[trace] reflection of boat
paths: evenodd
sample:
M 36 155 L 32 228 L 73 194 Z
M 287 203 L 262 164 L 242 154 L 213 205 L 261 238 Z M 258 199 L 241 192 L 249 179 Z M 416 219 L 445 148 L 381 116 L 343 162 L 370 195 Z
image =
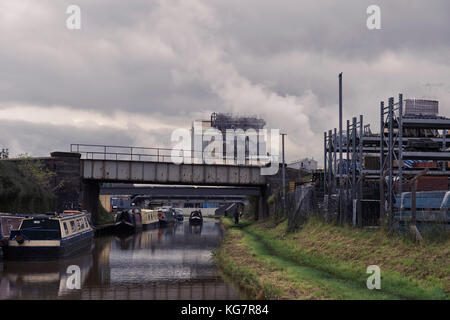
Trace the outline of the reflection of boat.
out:
M 118 242 L 120 250 L 130 250 L 134 249 L 134 238 L 133 234 L 130 234 L 126 235 L 122 234 L 121 236 L 116 237 L 116 241 Z M 137 233 L 138 235 L 140 234 L 138 233 Z
M 141 212 L 139 209 L 135 208 L 118 212 L 115 223 L 115 228 L 117 232 L 133 232 L 137 230 L 142 228 L 142 219 Z
M 141 233 L 140 249 L 150 249 L 154 250 L 159 240 L 159 230 L 155 228 L 151 230 L 147 230 Z
M 203 219 L 202 214 L 200 210 L 196 211 L 192 211 L 190 215 L 189 222 L 192 224 L 201 224 L 203 223 Z
M 93 264 L 91 253 L 86 253 L 81 255 L 50 261 L 5 261 L 0 286 L 0 299 L 16 298 L 27 299 L 40 299 L 48 297 L 47 295 L 58 296 L 70 295 L 77 292 L 67 287 L 67 280 L 73 273 L 68 272 L 68 266 L 78 266 L 80 269 L 80 283 L 82 287 L 86 281 Z
M 150 228 L 158 226 L 159 222 L 158 213 L 156 210 L 142 209 L 141 210 L 142 224 L 143 228 Z
M 188 229 L 190 234 L 196 235 L 200 235 L 202 231 L 202 227 L 203 225 L 202 223 L 198 223 L 196 224 L 190 223 L 189 225 L 189 229 Z
M 36 215 L 31 217 L 27 217 L 22 220 L 19 228 L 11 231 L 10 238 L 8 242 L 8 246 L 4 248 L 5 258 L 12 259 L 45 258 L 53 258 L 71 255 L 91 248 L 93 236 L 93 230 L 88 221 L 85 213 L 81 212 L 72 213 L 45 215 Z
M 129 234 L 124 234 L 115 237 L 115 243 L 120 250 L 127 250 L 150 249 L 154 249 L 158 242 L 160 238 L 159 231 L 166 233 L 169 228 L 160 229 L 156 228 L 153 228 L 148 230 L 144 230 L 141 232 Z
M 175 213 L 174 209 L 171 207 L 163 207 L 158 209 L 158 216 L 160 224 L 164 225 L 165 224 L 173 223 L 176 220 Z

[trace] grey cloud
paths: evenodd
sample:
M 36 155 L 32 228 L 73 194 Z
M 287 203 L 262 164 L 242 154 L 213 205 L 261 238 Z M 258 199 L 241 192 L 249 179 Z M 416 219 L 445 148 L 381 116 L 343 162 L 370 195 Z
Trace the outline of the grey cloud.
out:
M 83 144 L 127 146 L 141 146 L 146 147 L 170 145 L 170 135 L 172 130 L 168 129 L 158 130 L 153 131 L 149 130 L 144 130 L 138 126 L 125 127 L 121 129 L 105 127 L 78 128 L 61 124 L 60 126 L 56 125 L 31 123 L 24 121 L 16 121 L 0 120 L 0 148 L 9 148 L 11 157 L 14 157 L 22 153 L 27 153 L 36 156 L 49 156 L 50 152 L 57 151 L 70 151 L 70 144 Z M 116 151 L 124 151 L 121 149 Z
M 65 9 L 72 1 L 48 1 L 23 1 L 23 8 L 14 1 L 5 1 L 0 14 L 0 28 L 7 31 L 0 33 L 0 108 L 6 104 L 29 104 L 43 107 L 57 105 L 73 109 L 95 110 L 107 114 L 120 110 L 132 114 L 146 115 L 160 119 L 173 119 L 174 126 L 189 126 L 194 117 L 208 117 L 211 111 L 262 112 L 270 124 L 289 131 L 289 160 L 309 155 L 320 158 L 323 130 L 337 126 L 337 73 L 344 71 L 344 105 L 346 118 L 362 113 L 376 130 L 378 123 L 378 102 L 401 91 L 410 97 L 426 97 L 441 100 L 441 114 L 450 115 L 450 38 L 448 34 L 448 16 L 450 4 L 447 0 L 425 1 L 352 0 L 346 1 L 299 1 L 291 0 L 269 1 L 258 0 L 158 1 L 81 0 L 76 2 L 82 8 L 82 31 L 70 31 L 65 28 Z M 141 130 L 139 136 L 128 129 L 133 125 L 118 131 L 103 127 L 87 130 L 73 128 L 67 132 L 57 126 L 38 125 L 26 122 L 13 124 L 1 119 L 5 128 L 13 129 L 14 135 L 2 129 L 2 144 L 14 141 L 15 148 L 37 152 L 81 140 L 107 143 L 114 141 L 130 144 L 167 145 L 171 134 L 169 129 Z M 375 3 L 381 6 L 383 30 L 369 31 L 366 27 L 366 7 Z M 20 14 L 17 21 L 8 9 Z M 14 126 L 19 125 L 25 130 L 19 133 Z M 301 140 L 313 133 L 306 141 Z

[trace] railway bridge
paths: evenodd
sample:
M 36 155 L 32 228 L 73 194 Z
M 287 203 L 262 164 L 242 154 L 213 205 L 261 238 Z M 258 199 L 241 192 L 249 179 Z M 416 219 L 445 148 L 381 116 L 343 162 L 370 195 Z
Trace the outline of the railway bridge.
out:
M 267 181 L 266 176 L 261 174 L 262 165 L 246 160 L 245 164 L 238 165 L 220 164 L 190 163 L 175 164 L 172 160 L 171 149 L 134 147 L 94 145 L 85 145 L 77 144 L 71 146 L 70 152 L 52 152 L 49 158 L 39 158 L 48 168 L 56 173 L 53 184 L 62 186 L 57 192 L 58 210 L 80 206 L 92 213 L 92 221 L 96 225 L 98 212 L 100 187 L 104 182 L 115 183 L 154 184 L 179 185 L 228 186 L 238 187 L 235 195 L 242 195 L 242 189 L 249 188 L 253 195 L 255 189 L 259 190 L 259 204 L 258 215 L 262 217 L 267 215 Z

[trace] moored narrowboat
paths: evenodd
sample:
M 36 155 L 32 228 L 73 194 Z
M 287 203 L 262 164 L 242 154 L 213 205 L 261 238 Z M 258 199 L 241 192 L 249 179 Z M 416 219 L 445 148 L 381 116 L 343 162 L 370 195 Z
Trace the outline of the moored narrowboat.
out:
M 176 221 L 176 215 L 174 209 L 171 207 L 163 207 L 158 209 L 158 213 L 159 223 L 162 225 L 173 223 Z
M 143 228 L 150 228 L 157 227 L 159 224 L 158 211 L 156 210 L 145 209 L 141 209 L 142 224 Z
M 202 214 L 200 210 L 196 211 L 192 211 L 189 218 L 189 222 L 192 224 L 202 224 L 203 222 L 203 218 Z
M 175 209 L 176 217 L 177 221 L 183 222 L 182 221 L 184 220 L 183 211 L 183 210 L 179 208 L 175 208 L 174 211 Z
M 84 212 L 75 212 L 73 213 L 36 215 L 24 218 L 21 222 L 19 228 L 11 231 L 10 238 L 6 247 L 4 247 L 4 254 L 6 259 L 41 259 L 65 257 L 91 249 L 94 232 L 93 231 Z
M 116 232 L 121 233 L 125 233 L 134 232 L 143 228 L 141 210 L 137 208 L 127 210 L 121 211 L 117 213 L 115 224 L 115 228 Z
M 21 222 L 25 217 L 25 216 L 9 214 L 5 213 L 0 213 L 0 247 L 2 247 L 7 246 L 10 236 L 11 230 L 20 228 L 19 227 Z

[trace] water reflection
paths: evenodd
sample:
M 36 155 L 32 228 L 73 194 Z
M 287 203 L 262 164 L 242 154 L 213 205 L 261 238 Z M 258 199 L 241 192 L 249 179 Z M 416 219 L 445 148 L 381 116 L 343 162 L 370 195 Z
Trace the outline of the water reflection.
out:
M 92 252 L 75 258 L 48 262 L 22 262 L 4 261 L 0 279 L 0 299 L 200 299 L 239 299 L 238 294 L 217 275 L 217 270 L 211 259 L 211 250 L 219 246 L 222 236 L 222 232 L 219 223 L 213 219 L 205 219 L 203 225 L 191 226 L 187 220 L 168 227 L 150 230 L 127 236 L 105 236 L 96 238 Z M 81 270 L 81 291 L 67 288 L 67 280 L 70 275 L 65 272 L 70 265 L 78 265 Z

